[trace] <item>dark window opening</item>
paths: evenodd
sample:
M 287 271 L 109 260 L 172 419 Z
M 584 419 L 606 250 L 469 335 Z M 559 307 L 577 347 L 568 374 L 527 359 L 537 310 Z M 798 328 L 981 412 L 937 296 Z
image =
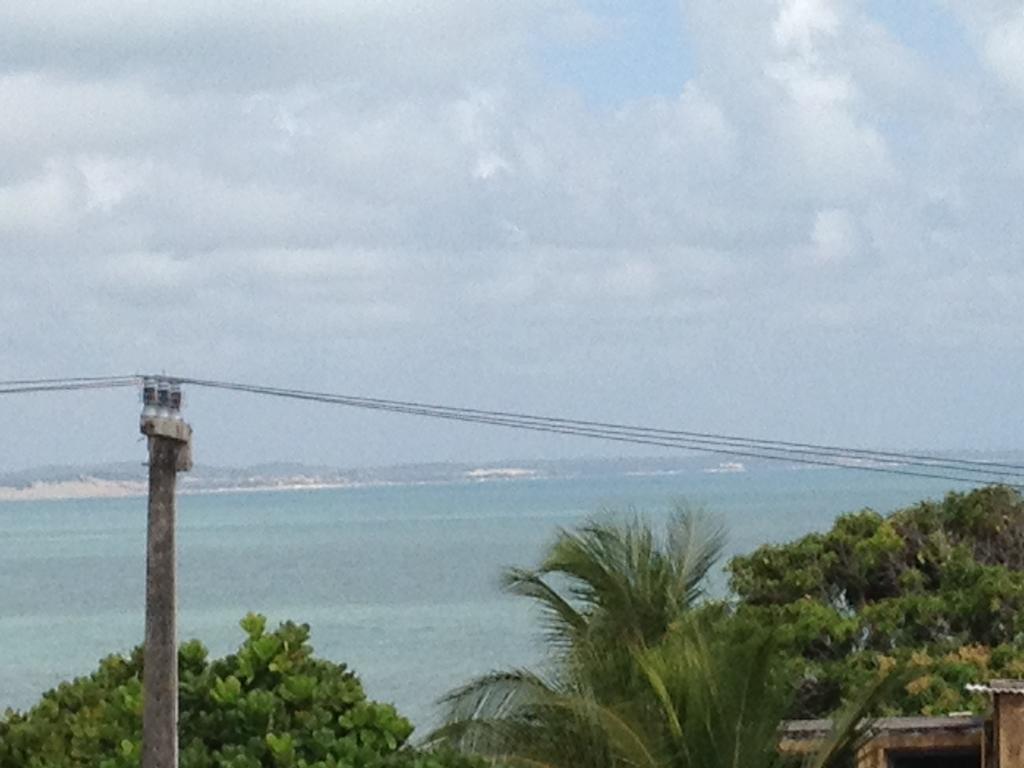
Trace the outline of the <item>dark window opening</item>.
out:
M 889 755 L 889 768 L 981 768 L 980 750 L 933 751 L 896 754 Z

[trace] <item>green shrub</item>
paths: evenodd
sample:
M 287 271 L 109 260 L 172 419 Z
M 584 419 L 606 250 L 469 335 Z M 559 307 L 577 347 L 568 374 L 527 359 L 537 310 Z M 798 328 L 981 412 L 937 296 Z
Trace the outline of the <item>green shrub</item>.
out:
M 240 623 L 248 636 L 235 654 L 209 662 L 206 649 L 197 640 L 183 644 L 179 652 L 180 696 L 180 767 L 189 768 L 471 768 L 479 763 L 454 755 L 417 752 L 407 745 L 413 726 L 390 705 L 368 701 L 358 679 L 345 666 L 312 657 L 308 626 L 287 622 L 267 633 L 265 617 L 251 614 Z M 25 714 L 8 711 L 0 721 L 0 768 L 136 768 L 140 763 L 142 712 L 142 648 L 137 648 L 127 656 L 113 655 L 103 660 L 94 674 L 61 684 Z
M 908 668 L 912 680 L 886 703 L 890 714 L 934 714 L 984 708 L 987 700 L 964 690 L 964 685 L 994 677 L 1024 676 L 1024 498 L 1013 488 L 994 486 L 923 502 L 886 516 L 867 510 L 839 517 L 830 531 L 808 535 L 789 543 L 764 546 L 729 563 L 731 586 L 736 598 L 734 618 L 752 626 L 773 626 L 792 659 L 799 692 L 792 717 L 816 717 L 830 712 L 870 681 L 881 667 L 893 664 Z

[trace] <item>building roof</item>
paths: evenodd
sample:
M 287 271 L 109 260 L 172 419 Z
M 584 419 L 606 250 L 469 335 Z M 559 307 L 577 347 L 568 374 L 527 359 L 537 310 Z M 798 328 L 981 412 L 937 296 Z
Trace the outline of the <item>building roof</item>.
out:
M 972 715 L 946 715 L 948 716 L 929 717 L 921 716 L 880 718 L 872 722 L 870 730 L 875 733 L 887 732 L 958 731 L 981 730 L 984 726 L 985 718 Z M 813 720 L 798 720 L 785 722 L 782 727 L 783 736 L 794 739 L 804 739 L 827 735 L 832 727 L 832 721 L 827 719 L 815 719 Z
M 1018 680 L 999 679 L 990 681 L 986 684 L 969 684 L 965 687 L 968 691 L 978 693 L 999 694 L 1024 695 L 1024 680 Z

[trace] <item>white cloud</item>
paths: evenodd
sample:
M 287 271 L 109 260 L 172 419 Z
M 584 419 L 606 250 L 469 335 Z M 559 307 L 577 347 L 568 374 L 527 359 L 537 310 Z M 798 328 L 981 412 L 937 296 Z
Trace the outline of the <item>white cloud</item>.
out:
M 149 8 L 127 0 L 101 0 L 87 6 L 67 0 L 44 0 L 33 4 L 9 3 L 0 7 L 0 61 L 15 71 L 47 69 L 74 76 L 108 77 L 135 73 L 178 92 L 206 88 L 222 91 L 249 91 L 336 80 L 361 88 L 399 93 L 450 89 L 462 74 L 472 71 L 479 77 L 493 78 L 510 69 L 509 62 L 522 53 L 535 24 L 563 20 L 576 6 L 567 0 L 521 0 L 513 4 L 488 0 L 391 0 L 368 3 L 343 3 L 320 0 L 250 4 L 238 2 L 210 3 L 187 0 Z
M 986 60 L 993 69 L 997 73 L 1024 97 L 1024 6 L 1022 6 L 1016 15 L 990 29 L 987 35 L 985 47 Z
M 1017 0 L 945 0 L 963 21 L 976 48 L 980 59 L 1004 84 L 1017 91 L 1018 95 L 1024 95 L 1024 54 L 1020 53 L 1024 45 L 1024 4 Z
M 678 93 L 648 94 L 602 108 L 544 76 L 543 52 L 550 39 L 598 45 L 615 30 L 570 0 L 332 3 L 319 0 L 246 6 L 184 2 L 153 9 L 115 0 L 89 5 L 47 0 L 0 6 L 0 317 L 6 330 L 4 364 L 27 375 L 38 372 L 39 349 L 59 372 L 171 367 L 390 394 L 501 402 L 521 397 L 523 407 L 628 410 L 639 397 L 657 419 L 681 399 L 708 403 L 707 424 L 722 429 L 792 432 L 782 410 L 760 408 L 820 371 L 818 352 L 839 368 L 862 356 L 879 370 L 912 358 L 931 371 L 938 338 L 983 368 L 992 345 L 1020 354 L 1024 314 L 1006 285 L 1020 284 L 1024 225 L 1017 210 L 1024 176 L 1021 103 L 1005 97 L 1019 70 L 1017 5 L 993 1 L 958 8 L 988 72 L 940 73 L 853 0 L 690 0 L 682 5 L 695 69 Z M 767 382 L 755 397 L 748 386 L 754 370 Z M 997 296 L 979 312 L 968 309 L 978 296 Z M 826 409 L 832 395 L 822 389 L 814 402 Z
M 41 233 L 65 229 L 72 223 L 82 207 L 83 181 L 75 168 L 63 163 L 48 161 L 38 176 L 0 187 L 0 233 Z
M 840 19 L 833 0 L 786 0 L 782 4 L 779 14 L 773 26 L 776 42 L 784 49 L 794 49 L 806 58 L 812 58 L 814 54 L 815 38 L 821 35 L 834 36 L 840 27 Z
M 841 264 L 856 255 L 859 249 L 859 234 L 857 225 L 848 212 L 838 209 L 821 210 L 815 215 L 811 238 L 813 248 L 812 257 L 817 263 L 829 265 Z
M 77 166 L 84 178 L 87 196 L 86 210 L 99 210 L 105 213 L 109 213 L 145 184 L 150 164 L 129 161 L 122 158 L 114 158 L 92 155 L 87 155 L 78 159 Z

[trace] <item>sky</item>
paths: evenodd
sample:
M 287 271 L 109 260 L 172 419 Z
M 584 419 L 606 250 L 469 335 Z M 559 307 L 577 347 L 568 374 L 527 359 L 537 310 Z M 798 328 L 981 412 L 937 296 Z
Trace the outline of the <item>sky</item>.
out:
M 122 0 L 35 0 L 0 3 L 0 379 L 150 372 L 861 447 L 1003 449 L 1024 448 L 1024 305 L 1024 4 L 1019 0 L 337 0 L 178 0 L 157 6 Z M 623 454 L 622 446 L 194 390 L 185 392 L 198 461 L 215 464 L 296 461 L 349 465 Z M 140 458 L 137 393 L 130 391 L 8 397 L 0 400 L 0 469 Z

